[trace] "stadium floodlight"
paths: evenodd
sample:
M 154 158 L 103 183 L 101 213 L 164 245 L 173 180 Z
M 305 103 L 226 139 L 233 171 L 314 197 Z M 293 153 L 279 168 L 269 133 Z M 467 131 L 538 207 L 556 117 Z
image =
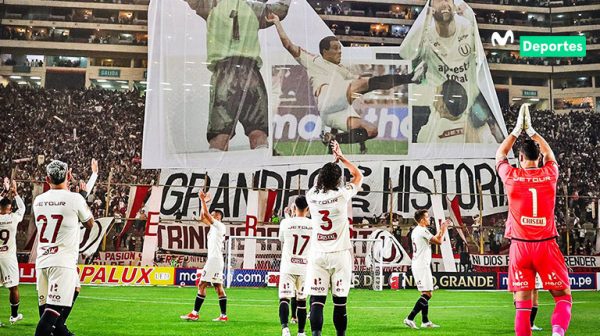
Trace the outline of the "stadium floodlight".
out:
M 31 77 L 30 78 L 30 79 L 35 80 L 39 80 L 42 78 L 38 76 L 33 76 Z
M 8 78 L 15 79 L 22 79 L 22 77 L 20 76 L 12 75 Z
M 99 83 L 104 83 L 108 81 L 104 79 L 103 79 L 97 79 L 96 81 Z

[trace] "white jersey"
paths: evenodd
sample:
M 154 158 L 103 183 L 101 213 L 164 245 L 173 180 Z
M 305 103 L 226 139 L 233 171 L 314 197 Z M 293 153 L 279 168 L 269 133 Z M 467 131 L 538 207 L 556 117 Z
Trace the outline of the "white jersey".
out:
M 413 229 L 411 237 L 413 248 L 412 268 L 429 268 L 431 263 L 432 253 L 430 239 L 435 236 L 427 229 L 427 227 L 418 226 Z
M 25 212 L 25 205 L 21 197 L 17 196 L 15 198 L 18 210 L 10 214 L 0 215 L 0 259 L 5 258 L 12 258 L 16 257 L 17 248 L 16 245 L 16 238 L 17 226 L 23 219 Z
M 303 217 L 285 218 L 280 224 L 279 238 L 282 243 L 282 253 L 281 258 L 280 273 L 286 274 L 305 275 L 306 273 L 307 258 L 310 250 L 310 243 L 312 232 L 312 222 L 309 218 Z
M 224 241 L 226 232 L 226 228 L 224 224 L 218 220 L 214 220 L 210 227 L 207 237 L 207 246 L 208 254 L 207 259 L 223 259 L 224 247 Z
M 345 67 L 341 65 L 330 62 L 324 59 L 319 55 L 314 55 L 300 48 L 300 55 L 295 59 L 306 69 L 314 95 L 318 97 L 321 87 L 324 85 L 329 85 L 342 84 L 343 81 L 357 79 L 358 77 Z
M 351 202 L 352 197 L 356 195 L 358 191 L 358 187 L 351 183 L 347 183 L 346 185 L 335 190 L 330 190 L 324 193 L 317 191 L 315 187 L 311 188 L 306 196 L 309 205 L 311 216 L 313 229 L 311 250 L 316 253 L 325 253 L 347 250 L 352 248 L 350 237 L 350 228 L 348 206 L 348 202 Z
M 52 189 L 36 197 L 33 204 L 33 209 L 37 231 L 37 240 L 38 246 L 37 251 L 36 268 L 40 269 L 50 267 L 55 267 L 76 268 L 76 262 L 78 258 L 80 239 L 79 241 L 80 222 L 86 222 L 93 216 L 83 197 L 80 194 L 61 189 Z

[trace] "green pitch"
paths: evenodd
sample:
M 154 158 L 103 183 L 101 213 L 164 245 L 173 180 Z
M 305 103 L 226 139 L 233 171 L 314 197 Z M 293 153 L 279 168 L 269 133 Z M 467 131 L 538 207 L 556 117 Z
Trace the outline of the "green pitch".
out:
M 310 142 L 301 140 L 302 141 L 279 141 L 275 143 L 274 150 L 282 156 L 291 156 L 320 155 L 328 155 L 326 145 L 325 147 L 321 141 L 314 141 Z M 408 155 L 408 141 L 395 141 L 373 140 L 368 140 L 365 142 L 369 155 Z M 360 148 L 358 144 L 341 144 L 342 151 L 346 154 L 360 154 Z
M 196 293 L 195 288 L 155 287 L 96 287 L 84 286 L 68 323 L 69 328 L 78 335 L 102 336 L 127 335 L 187 336 L 208 335 L 222 336 L 239 335 L 280 335 L 278 316 L 278 302 L 276 289 L 228 289 L 228 310 L 230 321 L 225 324 L 209 321 L 220 313 L 214 291 L 210 291 L 200 313 L 201 319 L 197 322 L 180 321 L 179 316 L 186 314 L 191 310 Z M 351 290 L 348 311 L 349 322 L 348 335 L 496 335 L 515 335 L 512 330 L 514 310 L 511 295 L 505 292 L 436 291 L 430 303 L 430 319 L 440 325 L 440 329 L 415 331 L 407 329 L 402 322 L 419 296 L 416 290 L 409 290 L 376 292 L 367 290 Z M 575 292 L 570 335 L 598 335 L 600 310 L 600 294 L 596 292 Z M 21 285 L 21 310 L 26 318 L 17 325 L 0 327 L 0 336 L 33 335 L 38 319 L 37 303 L 35 287 L 31 285 Z M 540 309 L 536 323 L 545 330 L 534 335 L 550 335 L 550 317 L 553 307 L 553 301 L 548 293 L 544 292 L 540 294 Z M 0 320 L 6 324 L 10 313 L 7 289 L 0 288 Z M 325 315 L 324 335 L 334 335 L 331 298 L 328 298 Z M 296 325 L 291 325 L 292 335 L 296 333 Z M 416 319 L 420 325 L 420 316 Z

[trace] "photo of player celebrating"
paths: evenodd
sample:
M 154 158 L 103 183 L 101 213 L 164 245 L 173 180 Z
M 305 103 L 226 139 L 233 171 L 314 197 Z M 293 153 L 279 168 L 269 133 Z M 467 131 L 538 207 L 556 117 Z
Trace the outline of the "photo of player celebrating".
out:
M 464 2 L 451 0 L 431 0 L 407 36 L 400 48 L 401 59 L 410 60 L 415 64 L 424 62 L 428 65 L 423 83 L 414 87 L 410 97 L 416 100 L 413 104 L 413 143 L 500 143 L 504 137 L 498 123 L 497 117 L 483 94 L 479 85 L 479 73 L 482 61 L 478 52 L 481 44 L 473 14 Z
M 341 64 L 342 56 L 342 45 L 336 37 L 328 36 L 322 39 L 319 44 L 320 55 L 311 54 L 291 41 L 276 14 L 272 13 L 265 19 L 269 22 L 274 24 L 284 47 L 306 70 L 323 126 L 330 128 L 332 132 L 323 132 L 322 141 L 327 147 L 333 139 L 342 144 L 360 143 L 360 154 L 367 154 L 365 142 L 378 136 L 378 129 L 376 125 L 362 118 L 356 111 L 352 105 L 353 101 L 362 95 L 377 90 L 389 90 L 400 85 L 420 82 L 422 75 L 427 68 L 424 64 L 418 67 L 411 74 L 390 74 L 361 78 Z
M 268 120 L 268 97 L 260 70 L 262 65 L 260 44 L 258 34 L 259 30 L 270 27 L 272 23 L 265 20 L 266 15 L 275 14 L 283 19 L 287 14 L 291 0 L 280 0 L 270 3 L 242 0 L 185 0 L 192 9 L 207 22 L 207 67 L 211 71 L 209 112 L 207 126 L 207 137 L 210 151 L 229 151 L 229 141 L 235 136 L 235 129 L 239 121 L 244 128 L 251 149 L 267 148 L 269 131 Z

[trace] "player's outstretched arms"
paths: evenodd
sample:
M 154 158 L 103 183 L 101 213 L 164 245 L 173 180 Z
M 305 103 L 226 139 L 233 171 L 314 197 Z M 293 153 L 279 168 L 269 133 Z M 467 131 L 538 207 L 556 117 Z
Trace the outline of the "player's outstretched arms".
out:
M 287 35 L 281 23 L 280 19 L 278 15 L 274 13 L 269 13 L 265 19 L 268 22 L 274 25 L 276 28 L 282 44 L 287 51 L 295 58 L 299 57 L 301 52 L 300 47 L 294 44 Z
M 515 127 L 511 133 L 505 138 L 499 147 L 496 153 L 496 164 L 506 159 L 509 152 L 512 148 L 517 139 L 523 131 L 524 125 L 525 110 L 527 110 L 529 104 L 523 104 L 520 109 L 519 113 Z
M 207 205 L 207 201 L 209 198 L 209 194 L 204 192 L 205 191 L 200 191 L 199 196 L 200 201 L 201 205 L 201 222 L 202 222 L 209 225 L 213 224 L 214 220 L 214 219 L 210 213 Z
M 331 143 L 333 156 L 336 162 L 341 162 L 345 167 L 349 169 L 350 173 L 352 176 L 350 183 L 354 184 L 358 189 L 362 184 L 363 175 L 356 165 L 355 165 L 344 156 L 339 145 L 338 141 L 332 141 Z
M 441 225 L 440 229 L 436 235 L 431 238 L 430 242 L 431 242 L 435 244 L 440 245 L 442 244 L 444 235 L 447 230 L 448 225 L 449 221 L 447 220 Z
M 529 137 L 537 143 L 540 147 L 540 152 L 543 156 L 543 161 L 545 165 L 548 162 L 556 162 L 555 156 L 551 148 L 545 139 L 532 128 L 532 122 L 528 106 L 525 111 L 524 118 L 524 123 L 523 127 Z

